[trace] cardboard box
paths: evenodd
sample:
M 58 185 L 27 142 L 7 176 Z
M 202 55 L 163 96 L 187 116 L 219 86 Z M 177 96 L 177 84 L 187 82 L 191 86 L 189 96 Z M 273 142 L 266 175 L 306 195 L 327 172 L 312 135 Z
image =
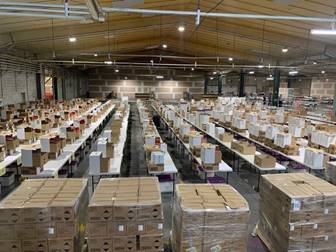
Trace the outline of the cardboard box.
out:
M 113 143 L 109 143 L 106 138 L 99 138 L 97 144 L 97 151 L 102 152 L 102 157 L 105 158 L 113 158 L 114 156 L 114 147 Z
M 276 159 L 273 157 L 269 155 L 265 154 L 260 154 L 262 155 L 255 155 L 254 163 L 258 166 L 262 168 L 274 168 L 276 165 Z
M 97 238 L 91 237 L 93 238 L 89 238 L 88 243 L 88 251 L 91 252 L 103 251 L 106 252 L 113 252 L 113 242 L 111 238 L 105 237 L 95 237 Z
M 174 199 L 174 206 L 172 228 L 172 247 L 174 252 L 191 250 L 189 251 L 217 251 L 224 243 L 227 246 L 225 251 L 242 251 L 246 248 L 247 232 L 247 226 L 249 214 L 249 209 L 248 204 L 244 198 L 234 189 L 227 185 L 195 184 L 181 184 L 176 186 L 176 195 Z M 243 244 L 243 250 L 236 250 L 237 244 Z
M 335 251 L 336 247 L 335 239 L 336 229 L 331 226 L 335 226 L 335 211 L 336 187 L 325 181 L 313 175 L 306 173 L 289 173 L 287 174 L 279 174 L 263 175 L 260 184 L 260 198 L 259 221 L 257 233 L 271 251 L 279 252 L 282 251 Z M 321 241 L 320 237 L 324 237 L 324 241 Z
M 229 142 L 233 142 L 234 136 L 233 138 L 233 134 L 227 133 L 222 133 L 221 135 L 220 133 L 218 137 L 220 141 L 225 143 Z
M 140 250 L 142 236 L 150 236 L 143 240 L 143 247 L 147 247 L 151 246 L 154 248 L 163 241 L 163 218 L 161 202 L 161 195 L 157 178 L 151 177 L 135 177 L 132 178 L 101 179 L 97 186 L 89 205 L 88 233 L 89 249 L 95 247 L 101 247 L 101 242 L 106 241 L 106 249 L 113 251 L 160 251 L 158 250 Z M 110 247 L 111 241 L 114 248 Z
M 235 141 L 231 143 L 231 148 L 239 152 L 244 155 L 255 155 L 256 149 L 255 145 L 250 144 L 247 142 L 239 141 Z
M 25 167 L 43 167 L 43 166 L 48 160 L 48 154 L 41 151 L 41 147 L 42 146 L 34 144 L 36 145 L 23 145 L 21 148 L 21 154 L 22 166 Z

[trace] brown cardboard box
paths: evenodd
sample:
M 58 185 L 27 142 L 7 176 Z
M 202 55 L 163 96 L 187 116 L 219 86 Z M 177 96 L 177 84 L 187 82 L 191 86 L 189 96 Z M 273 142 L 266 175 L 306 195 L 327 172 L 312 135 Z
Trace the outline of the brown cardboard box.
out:
M 104 237 L 108 236 L 108 238 L 110 234 L 108 231 L 108 226 L 107 222 L 102 221 L 100 222 L 89 222 L 88 225 L 88 231 L 89 237 Z
M 110 158 L 108 157 L 106 158 L 101 158 L 100 165 L 100 171 L 101 173 L 105 173 L 109 171 L 110 165 Z
M 163 251 L 163 239 L 162 235 L 143 235 L 141 236 L 140 237 L 140 250 L 143 251 Z
M 48 252 L 48 241 L 46 240 L 23 240 L 22 243 L 22 252 Z
M 113 252 L 113 245 L 112 238 L 106 237 L 97 237 L 95 238 L 89 238 L 88 241 L 88 251 L 91 252 Z
M 64 251 L 71 252 L 75 252 L 74 245 L 74 239 L 67 239 L 61 238 L 57 238 L 55 239 L 48 239 L 48 247 L 50 252 Z
M 244 155 L 255 155 L 256 149 L 255 145 L 250 144 L 247 142 L 239 141 L 235 141 L 231 143 L 231 148 L 239 152 Z
M 276 165 L 276 160 L 275 158 L 271 156 L 266 154 L 261 154 L 263 155 L 255 155 L 254 163 L 258 166 L 262 168 L 274 168 Z
M 113 237 L 113 251 L 116 252 L 133 251 L 137 251 L 136 240 L 136 236 L 122 236 L 118 237 L 117 236 Z
M 278 252 L 292 250 L 300 251 L 304 250 L 313 251 L 336 251 L 336 245 L 334 237 L 336 237 L 335 219 L 336 207 L 336 187 L 321 179 L 307 173 L 291 173 L 289 174 L 275 174 L 262 176 L 260 187 L 260 220 L 257 232 L 259 236 L 267 245 L 270 250 Z M 329 237 L 324 242 L 320 240 L 320 237 Z
M 193 251 L 244 251 L 246 248 L 247 230 L 247 226 L 249 214 L 249 209 L 248 204 L 244 198 L 236 191 L 231 186 L 225 185 L 197 184 L 189 184 L 187 185 L 178 185 L 176 188 L 176 195 L 174 205 L 172 231 L 172 246 L 174 252 L 185 251 L 189 249 Z M 224 244 L 225 250 L 220 249 Z
M 219 140 L 222 142 L 233 142 L 233 138 L 234 139 L 232 134 L 228 133 L 223 133 L 225 134 L 219 134 Z
M 151 250 L 140 250 L 140 240 L 142 235 L 148 235 L 159 236 L 162 244 L 163 220 L 161 201 L 161 196 L 159 188 L 158 179 L 149 177 L 143 178 L 133 178 L 101 179 L 89 204 L 89 219 L 88 228 L 92 230 L 89 233 L 89 244 L 91 238 L 99 238 L 104 239 L 111 236 L 113 247 L 113 251 L 153 251 Z M 107 197 L 113 198 L 112 202 L 105 202 Z M 106 218 L 97 217 L 99 214 Z M 151 243 L 148 240 L 147 247 Z
M 18 240 L 13 240 L 7 239 L 9 240 L 0 240 L 0 252 L 20 252 L 22 251 L 21 246 L 21 242 Z

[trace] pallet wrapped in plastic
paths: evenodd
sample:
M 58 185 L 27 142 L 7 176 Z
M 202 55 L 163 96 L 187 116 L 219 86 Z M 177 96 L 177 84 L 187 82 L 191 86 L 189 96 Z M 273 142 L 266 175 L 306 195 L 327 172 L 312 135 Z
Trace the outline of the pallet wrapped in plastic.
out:
M 234 189 L 228 185 L 192 184 L 182 184 L 176 186 L 176 192 L 174 200 L 173 211 L 172 236 L 171 237 L 173 252 L 192 251 L 203 252 L 212 251 L 230 252 L 237 251 L 246 251 L 247 230 L 247 226 L 249 215 L 249 206 L 245 199 Z
M 278 252 L 289 251 L 336 251 L 336 187 L 321 179 L 307 173 L 290 173 L 288 174 L 275 174 L 262 176 L 260 187 L 260 198 L 259 221 L 257 233 L 264 242 L 270 251 Z

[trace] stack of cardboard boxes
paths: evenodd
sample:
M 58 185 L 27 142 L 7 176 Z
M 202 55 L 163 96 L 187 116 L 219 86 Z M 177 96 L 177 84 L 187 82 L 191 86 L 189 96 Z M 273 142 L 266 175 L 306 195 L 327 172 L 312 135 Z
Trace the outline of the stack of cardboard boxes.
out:
M 189 145 L 192 152 L 195 156 L 200 157 L 201 153 L 201 145 L 203 141 L 203 135 L 200 133 L 196 131 L 190 131 L 189 136 Z
M 17 139 L 17 135 L 9 131 L 4 131 L 0 133 L 0 144 L 5 145 L 7 152 L 7 154 L 12 154 L 15 152 L 19 145 L 19 140 Z
M 222 154 L 219 148 L 219 146 L 208 143 L 203 143 L 201 146 L 201 159 L 203 167 L 206 170 L 214 170 L 214 171 L 219 169 L 219 165 L 222 160 Z
M 276 159 L 273 157 L 269 155 L 265 154 L 261 154 L 259 155 L 255 155 L 254 160 L 254 164 L 261 168 L 274 168 L 276 165 Z
M 191 251 L 203 252 L 216 251 L 245 251 L 247 238 L 247 226 L 249 215 L 249 206 L 245 199 L 234 189 L 228 185 L 192 184 L 181 184 L 176 186 L 176 192 L 173 209 L 172 238 L 172 247 L 174 252 Z
M 159 185 L 157 178 L 151 177 L 140 177 L 135 178 L 101 179 L 89 204 L 88 233 L 88 242 L 89 252 L 104 251 L 116 252 L 133 251 L 141 251 L 154 252 L 163 251 L 163 218 Z
M 81 246 L 83 245 L 84 237 L 83 227 L 85 222 L 85 215 L 87 208 L 87 181 L 83 179 L 39 179 L 37 180 L 25 180 L 19 187 L 0 203 L 0 252 L 6 252 L 13 251 L 17 252 L 40 251 L 38 252 L 59 251 L 80 251 Z
M 49 153 L 48 154 L 49 159 L 56 159 L 61 152 L 62 148 L 65 146 L 66 140 L 65 138 L 60 138 L 60 136 L 58 134 L 54 133 L 50 133 L 40 137 L 41 149 L 42 153 L 43 152 Z
M 262 176 L 260 187 L 260 207 L 259 214 L 258 234 L 270 250 L 275 252 L 290 251 L 336 251 L 336 187 L 321 179 L 307 173 L 290 173 L 286 174 L 275 174 Z
M 21 175 L 36 175 L 40 173 L 43 169 L 43 165 L 48 161 L 48 153 L 41 150 L 41 145 L 37 144 L 33 144 L 29 145 L 22 145 L 21 148 L 21 158 L 22 162 L 21 171 Z

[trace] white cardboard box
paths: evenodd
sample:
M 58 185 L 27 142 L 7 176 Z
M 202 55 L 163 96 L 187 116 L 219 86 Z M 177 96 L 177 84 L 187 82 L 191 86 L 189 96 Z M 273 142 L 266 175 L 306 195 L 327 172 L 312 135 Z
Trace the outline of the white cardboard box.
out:
M 100 175 L 100 169 L 101 163 L 100 163 L 102 156 L 102 152 L 96 151 L 98 152 L 92 152 L 89 157 L 89 164 L 90 174 L 93 175 Z
M 204 164 L 214 164 L 215 162 L 216 146 L 212 145 L 202 145 L 201 150 L 201 159 Z
M 151 162 L 156 165 L 160 165 L 164 164 L 164 157 L 165 153 L 162 151 L 154 151 L 152 152 L 151 153 Z

